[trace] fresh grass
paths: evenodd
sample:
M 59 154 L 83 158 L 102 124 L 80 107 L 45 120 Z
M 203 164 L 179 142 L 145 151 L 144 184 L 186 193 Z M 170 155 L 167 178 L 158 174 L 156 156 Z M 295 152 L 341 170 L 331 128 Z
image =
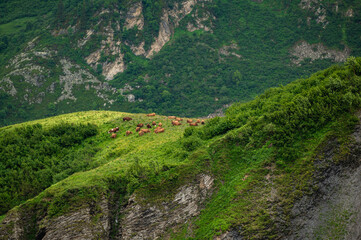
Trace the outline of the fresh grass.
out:
M 100 194 L 104 194 L 108 191 L 110 179 L 124 179 L 128 177 L 128 171 L 135 163 L 142 167 L 151 168 L 157 167 L 149 172 L 157 170 L 160 171 L 165 165 L 175 167 L 183 164 L 187 154 L 186 150 L 179 149 L 179 140 L 182 136 L 184 130 L 187 126 L 183 120 L 183 125 L 179 126 L 172 126 L 171 121 L 165 116 L 148 117 L 143 114 L 130 114 L 118 112 L 104 111 L 95 111 L 91 112 L 81 112 L 63 115 L 46 119 L 38 120 L 6 127 L 1 129 L 3 133 L 10 132 L 15 128 L 40 124 L 46 129 L 61 123 L 94 124 L 98 127 L 98 135 L 89 139 L 89 143 L 99 150 L 96 153 L 89 161 L 93 169 L 89 171 L 75 173 L 66 179 L 55 184 L 50 187 L 37 197 L 28 201 L 33 202 L 41 202 L 44 196 L 54 198 L 53 205 L 49 206 L 53 215 L 59 215 L 65 211 L 69 211 L 66 204 L 61 204 L 61 200 L 68 192 L 77 191 L 84 192 L 83 198 L 79 197 L 77 202 L 80 203 L 88 197 L 88 188 L 97 189 Z M 145 124 L 153 122 L 162 122 L 165 133 L 155 134 L 153 131 L 140 137 L 135 131 L 136 126 L 139 122 Z M 117 126 L 120 128 L 115 139 L 111 139 L 108 130 Z M 139 181 L 135 180 L 129 188 L 134 190 L 134 186 L 141 184 Z M 126 116 L 134 119 L 128 122 L 123 122 L 122 118 Z M 125 136 L 127 130 L 133 131 L 133 135 Z
M 5 24 L 1 24 L 0 27 L 0 35 L 7 35 L 22 32 L 20 31 L 25 31 L 26 27 L 27 24 L 30 23 L 34 22 L 36 19 L 35 17 L 27 17 L 23 18 L 17 19 Z
M 1 215 L 0 218 L 0 224 L 6 216 L 5 214 L 3 215 Z

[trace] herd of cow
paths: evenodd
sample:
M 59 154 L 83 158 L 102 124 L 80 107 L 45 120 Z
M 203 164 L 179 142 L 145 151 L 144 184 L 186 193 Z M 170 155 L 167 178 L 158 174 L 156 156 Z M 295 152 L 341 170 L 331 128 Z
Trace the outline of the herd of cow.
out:
M 156 134 L 164 132 L 165 130 L 166 129 L 162 128 L 163 125 L 160 121 L 158 124 L 154 121 L 152 121 L 152 123 L 145 124 L 141 123 L 138 124 L 135 131 L 138 132 L 139 136 L 143 136 L 146 133 L 151 133 L 150 129 L 154 127 L 155 127 L 154 132 Z M 169 116 L 168 119 L 172 120 L 171 122 L 173 126 L 178 126 L 183 124 L 181 123 L 184 119 L 174 116 Z M 186 119 L 187 123 L 191 126 L 198 126 L 198 124 L 205 124 L 204 120 L 197 119 L 194 123 L 192 119 Z M 116 138 L 118 134 L 115 134 L 119 131 L 119 127 L 116 127 L 109 130 L 108 133 L 111 134 L 111 138 Z M 133 119 L 129 117 L 124 117 L 122 121 L 130 121 Z M 157 115 L 154 113 L 150 113 L 152 114 L 148 114 L 145 116 L 151 117 Z M 125 134 L 127 136 L 134 133 L 132 132 L 128 130 Z M 145 128 L 141 128 L 145 126 L 147 127 Z

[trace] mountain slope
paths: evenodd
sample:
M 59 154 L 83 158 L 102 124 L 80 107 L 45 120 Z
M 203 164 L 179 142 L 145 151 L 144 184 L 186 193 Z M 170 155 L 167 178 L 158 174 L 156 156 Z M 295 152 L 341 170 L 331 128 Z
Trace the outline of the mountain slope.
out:
M 288 83 L 298 78 L 327 67 L 334 62 L 344 62 L 349 55 L 357 56 L 361 54 L 359 39 L 360 2 L 356 1 L 341 3 L 337 1 L 256 1 L 214 0 L 154 1 L 105 1 L 97 0 L 80 2 L 75 1 L 19 2 L 14 0 L 1 3 L 2 14 L 0 21 L 0 73 L 1 107 L 0 116 L 3 125 L 30 119 L 70 112 L 93 109 L 118 110 L 129 112 L 155 111 L 161 114 L 173 114 L 189 116 L 205 116 L 232 102 L 249 100 L 270 87 Z
M 327 239 L 331 236 L 336 239 L 358 239 L 360 231 L 358 224 L 360 200 L 358 196 L 360 163 L 360 127 L 359 110 L 361 106 L 361 58 L 349 58 L 345 66 L 335 66 L 317 73 L 306 79 L 300 79 L 286 86 L 271 89 L 248 103 L 234 104 L 227 110 L 226 117 L 209 119 L 204 127 L 171 126 L 169 118 L 156 116 L 155 121 L 162 121 L 166 129 L 165 133 L 141 135 L 119 136 L 115 139 L 110 139 L 107 130 L 117 124 L 128 114 L 112 112 L 93 112 L 70 114 L 19 125 L 42 124 L 44 129 L 51 128 L 62 122 L 76 122 L 80 124 L 95 124 L 99 131 L 97 135 L 84 140 L 94 142 L 100 149 L 89 161 L 96 163 L 92 170 L 84 169 L 51 186 L 35 197 L 9 211 L 1 222 L 0 235 L 1 239 L 49 239 L 78 238 L 129 239 L 150 238 L 185 239 L 281 239 L 313 238 Z M 135 128 L 136 123 L 150 121 L 149 117 L 140 114 L 132 116 L 135 120 L 119 124 L 122 131 Z M 15 131 L 17 126 L 2 128 L 3 133 Z

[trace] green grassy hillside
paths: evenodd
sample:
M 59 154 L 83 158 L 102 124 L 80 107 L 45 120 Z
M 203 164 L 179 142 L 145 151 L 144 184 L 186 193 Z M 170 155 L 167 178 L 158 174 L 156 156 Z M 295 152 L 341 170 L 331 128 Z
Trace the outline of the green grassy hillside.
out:
M 110 162 L 116 166 L 112 171 L 121 168 L 127 169 L 130 163 L 137 161 L 153 164 L 160 168 L 164 165 L 175 165 L 187 156 L 187 151 L 180 149 L 172 151 L 173 142 L 179 139 L 186 125 L 172 126 L 169 119 L 163 116 L 147 117 L 143 114 L 132 114 L 116 112 L 99 111 L 75 113 L 3 128 L 1 132 L 1 185 L 1 213 L 5 213 L 9 209 L 28 199 L 33 197 L 49 186 L 58 182 L 77 172 L 81 172 L 97 168 Z M 151 121 L 162 122 L 166 132 L 157 134 L 153 132 L 140 137 L 135 131 L 137 123 L 153 123 Z M 116 126 L 120 129 L 115 139 L 111 139 L 108 131 Z M 125 122 L 121 119 L 126 116 L 133 117 L 133 121 Z M 88 182 L 81 182 L 85 179 L 83 175 L 78 181 L 87 186 Z M 133 131 L 133 135 L 125 136 L 127 130 Z M 171 156 L 169 161 L 164 161 L 167 155 Z M 78 184 L 72 187 L 79 188 Z
M 345 66 L 335 66 L 314 74 L 310 78 L 298 80 L 286 86 L 270 89 L 251 102 L 231 105 L 224 118 L 214 118 L 206 122 L 205 126 L 189 127 L 185 124 L 173 127 L 166 116 L 147 117 L 143 114 L 130 114 L 115 112 L 80 112 L 7 127 L 1 129 L 2 136 L 16 136 L 21 139 L 21 131 L 28 129 L 41 129 L 44 137 L 52 143 L 49 132 L 62 126 L 91 129 L 93 125 L 97 131 L 96 135 L 90 134 L 68 148 L 64 147 L 61 152 L 65 157 L 57 159 L 58 155 L 52 155 L 54 166 L 43 166 L 55 176 L 48 183 L 49 187 L 37 195 L 10 211 L 11 213 L 32 211 L 34 219 L 46 217 L 54 218 L 76 210 L 89 203 L 104 198 L 112 199 L 115 191 L 118 195 L 117 202 L 123 205 L 134 192 L 142 205 L 159 204 L 174 197 L 178 188 L 190 182 L 200 173 L 211 175 L 215 180 L 215 191 L 198 217 L 186 223 L 175 226 L 165 233 L 173 239 L 210 239 L 233 229 L 247 239 L 278 239 L 286 234 L 291 220 L 290 210 L 302 196 L 311 195 L 315 190 L 313 183 L 317 167 L 323 161 L 329 161 L 323 157 L 323 149 L 333 141 L 337 142 L 332 162 L 324 162 L 328 166 L 334 164 L 349 164 L 353 141 L 350 135 L 360 120 L 354 114 L 361 108 L 361 58 L 349 58 Z M 149 133 L 143 136 L 135 134 L 124 136 L 125 130 L 133 130 L 139 122 L 145 123 L 153 121 L 164 123 L 165 132 L 159 134 Z M 17 169 L 15 163 L 24 160 L 21 158 L 6 159 L 11 165 L 2 169 L 2 179 Z M 70 172 L 56 171 L 57 162 L 72 165 L 68 158 L 81 164 L 70 168 Z M 34 237 L 41 226 L 31 223 L 26 231 L 28 238 Z M 119 125 L 120 131 L 116 139 L 111 139 L 106 131 Z M 2 189 L 9 189 L 8 193 L 21 194 L 12 190 L 12 183 L 5 182 Z M 129 116 L 134 119 L 129 122 L 122 122 L 123 116 Z M 31 170 L 34 175 L 43 170 L 37 166 Z M 2 141 L 1 150 L 6 149 L 9 143 Z M 67 136 L 66 130 L 64 136 L 53 132 L 53 136 L 60 138 Z M 34 153 L 42 155 L 41 149 L 33 149 Z M 89 143 L 93 149 L 93 154 L 89 155 Z M 25 200 L 19 197 L 13 205 Z M 3 214 L 10 206 L 2 206 Z M 2 235 L 9 226 L 2 226 Z M 31 165 L 33 158 L 25 160 Z

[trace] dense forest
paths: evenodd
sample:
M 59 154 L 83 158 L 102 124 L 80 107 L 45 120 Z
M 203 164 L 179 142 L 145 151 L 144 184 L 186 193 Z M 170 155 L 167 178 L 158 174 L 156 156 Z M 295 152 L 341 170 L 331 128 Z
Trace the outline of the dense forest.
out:
M 315 71 L 326 68 L 332 64 L 336 55 L 346 53 L 358 57 L 361 53 L 361 47 L 359 43 L 360 33 L 361 6 L 358 1 L 342 1 L 313 2 L 308 9 L 299 1 L 254 1 L 218 0 L 195 3 L 190 14 L 177 18 L 169 16 L 168 25 L 170 33 L 170 39 L 159 51 L 150 58 L 135 53 L 134 48 L 144 43 L 145 54 L 150 50 L 161 29 L 165 11 L 177 11 L 179 7 L 177 1 L 139 1 L 144 24 L 139 27 L 126 28 L 128 12 L 137 2 L 125 0 L 94 1 L 53 0 L 37 2 L 29 1 L 21 2 L 13 0 L 0 2 L 0 65 L 3 90 L 11 80 L 17 92 L 14 96 L 7 91 L 0 90 L 0 123 L 5 125 L 20 121 L 71 112 L 94 109 L 117 110 L 132 112 L 155 112 L 163 114 L 175 114 L 183 116 L 205 116 L 230 103 L 250 100 L 270 87 L 284 85 L 300 77 L 307 77 Z M 63 59 L 73 63 L 72 73 L 79 67 L 101 82 L 105 82 L 118 89 L 108 96 L 114 101 L 111 105 L 101 98 L 93 97 L 105 95 L 93 90 L 85 91 L 83 85 L 78 85 L 71 90 L 75 98 L 60 102 L 59 97 L 64 91 L 61 78 L 64 74 Z M 21 68 L 26 65 L 26 57 L 22 65 L 10 64 L 21 52 L 33 58 L 29 63 L 40 67 L 27 70 L 38 86 L 29 85 L 29 81 Z M 319 58 L 306 57 L 296 64 L 297 57 L 291 54 L 295 46 L 302 41 L 310 44 L 311 52 L 319 54 Z M 103 67 L 118 61 L 124 62 L 124 72 L 119 72 L 110 80 L 106 82 Z M 89 65 L 86 59 L 99 48 L 100 57 L 96 62 Z M 206 19 L 202 23 L 205 27 L 190 31 L 188 26 L 197 26 L 198 19 Z M 50 58 L 34 55 L 34 51 L 49 52 Z M 114 52 L 110 46 L 114 43 L 119 43 L 119 51 Z M 29 50 L 29 42 L 35 39 L 36 43 L 33 50 Z M 112 40 L 104 45 L 104 41 L 108 41 L 110 31 Z M 134 97 L 131 102 L 128 98 L 129 93 Z M 317 15 L 317 7 L 323 15 Z M 327 49 L 318 53 L 318 48 Z M 89 31 L 94 33 L 87 38 Z M 80 44 L 86 38 L 84 45 Z
M 97 134 L 97 129 L 95 125 L 71 124 L 63 123 L 52 127 L 49 129 L 43 129 L 42 125 L 38 124 L 15 128 L 10 131 L 1 132 L 0 149 L 0 214 L 3 214 L 15 206 L 30 198 L 35 196 L 48 187 L 76 172 L 90 169 L 91 163 L 89 159 L 97 152 L 96 148 L 92 147 L 91 142 L 84 143 L 84 140 Z M 81 144 L 81 150 L 77 150 Z

